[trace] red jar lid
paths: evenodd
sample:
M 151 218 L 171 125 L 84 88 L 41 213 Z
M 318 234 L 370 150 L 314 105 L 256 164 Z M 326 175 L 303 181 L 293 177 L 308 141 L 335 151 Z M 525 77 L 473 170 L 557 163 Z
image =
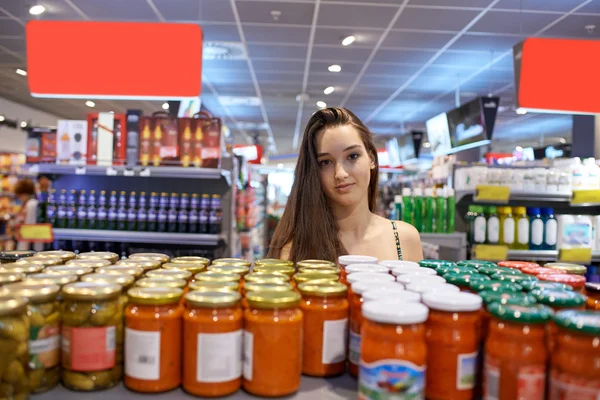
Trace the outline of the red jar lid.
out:
M 586 280 L 584 276 L 571 274 L 541 274 L 537 276 L 540 280 L 561 283 L 566 284 L 574 288 L 583 288 L 585 284 Z
M 503 267 L 512 268 L 522 270 L 522 268 L 527 268 L 525 267 L 534 268 L 541 267 L 539 264 L 531 262 L 521 261 L 500 261 L 502 262 L 498 262 L 498 266 Z
M 520 269 L 522 273 L 536 276 L 542 274 L 567 274 L 560 270 L 555 269 L 537 266 L 527 266 Z

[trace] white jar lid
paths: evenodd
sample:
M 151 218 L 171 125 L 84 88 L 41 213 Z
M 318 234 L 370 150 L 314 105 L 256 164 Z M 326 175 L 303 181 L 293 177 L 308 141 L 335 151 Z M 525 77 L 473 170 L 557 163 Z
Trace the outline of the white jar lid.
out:
M 461 290 L 456 286 L 451 284 L 445 283 L 412 283 L 408 285 L 407 284 L 406 289 L 410 291 L 414 291 L 422 294 L 429 292 L 453 292 L 457 293 Z
M 352 264 L 345 267 L 345 270 L 347 274 L 358 272 L 370 272 L 387 274 L 389 273 L 389 269 L 383 266 L 375 264 Z
M 357 294 L 361 294 L 367 291 L 374 290 L 378 290 L 397 291 L 399 292 L 404 291 L 404 286 L 396 282 L 380 281 L 357 281 L 359 282 L 354 282 L 351 286 L 352 291 Z
M 384 260 L 379 262 L 379 265 L 385 266 L 391 269 L 395 268 L 410 267 L 419 267 L 421 266 L 417 263 L 412 261 L 398 260 Z
M 338 258 L 338 264 L 346 266 L 353 264 L 363 264 L 367 263 L 376 264 L 378 260 L 376 257 L 369 256 L 355 255 L 345 255 Z
M 402 284 L 402 285 L 406 286 L 413 283 L 421 283 L 425 284 L 434 283 L 444 283 L 447 281 L 443 277 L 436 275 L 430 275 L 408 274 L 400 275 L 396 277 L 397 282 Z
M 370 289 L 362 293 L 363 301 L 390 300 L 406 302 L 420 302 L 421 298 L 420 293 L 413 292 L 407 291 L 396 291 L 385 288 L 381 289 Z
M 443 311 L 458 312 L 476 311 L 480 309 L 482 305 L 482 299 L 479 295 L 465 292 L 454 293 L 450 292 L 429 292 L 423 294 L 423 303 L 432 309 Z
M 399 276 L 404 274 L 419 275 L 436 275 L 436 271 L 431 268 L 419 267 L 421 266 L 414 267 L 401 267 L 395 268 L 391 270 L 392 275 Z
M 351 284 L 360 281 L 387 281 L 391 282 L 395 281 L 394 277 L 391 275 L 383 273 L 363 272 L 350 273 L 352 274 L 347 275 L 347 281 Z
M 369 320 L 382 323 L 403 325 L 410 324 L 422 323 L 426 321 L 428 316 L 428 308 L 420 303 L 415 302 L 388 300 L 375 300 L 365 302 L 362 307 L 362 313 L 365 318 Z

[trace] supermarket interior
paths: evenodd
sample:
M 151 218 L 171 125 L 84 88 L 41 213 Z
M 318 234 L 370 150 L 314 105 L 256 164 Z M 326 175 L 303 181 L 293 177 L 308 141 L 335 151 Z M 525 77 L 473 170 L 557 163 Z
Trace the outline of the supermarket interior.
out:
M 261 398 L 393 400 L 408 399 L 449 400 L 600 400 L 600 101 L 600 0 L 0 0 L 0 400 L 142 399 Z M 377 221 L 387 222 L 383 236 Z

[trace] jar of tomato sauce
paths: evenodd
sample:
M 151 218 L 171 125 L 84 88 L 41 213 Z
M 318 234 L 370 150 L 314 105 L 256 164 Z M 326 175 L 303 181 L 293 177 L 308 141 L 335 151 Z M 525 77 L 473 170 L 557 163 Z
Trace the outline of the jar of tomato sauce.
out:
M 283 266 L 294 267 L 294 263 L 293 261 L 277 259 L 273 259 L 273 258 L 270 259 L 266 258 L 268 259 L 264 259 L 256 260 L 254 263 L 255 267 L 258 266 Z
M 525 266 L 520 269 L 522 273 L 535 276 L 542 274 L 564 274 L 565 272 L 555 269 L 538 266 Z
M 295 292 L 249 292 L 246 296 L 250 307 L 244 311 L 245 322 L 244 343 L 243 388 L 250 393 L 257 396 L 273 397 L 289 395 L 297 391 L 300 385 L 302 366 L 302 341 L 303 315 L 299 307 L 301 296 Z
M 472 268 L 479 269 L 482 267 L 488 266 L 495 267 L 497 266 L 497 264 L 493 262 L 484 260 L 461 260 L 456 263 L 458 267 L 459 266 Z
M 337 282 L 339 279 L 338 275 L 335 275 L 313 271 L 314 272 L 301 272 L 294 275 L 294 281 L 297 285 L 311 281 L 316 281 L 314 280 L 323 281 Z
M 309 282 L 298 286 L 302 299 L 300 305 L 304 318 L 303 329 L 303 351 L 302 374 L 321 377 L 338 375 L 345 372 L 348 324 L 348 301 L 346 297 L 347 286 L 338 282 L 317 284 Z
M 218 273 L 231 274 L 236 274 L 242 277 L 249 273 L 250 268 L 244 265 L 211 265 L 206 270 Z
M 418 264 L 422 267 L 436 269 L 441 266 L 455 267 L 457 265 L 454 262 L 445 260 L 438 260 L 426 259 L 418 262 Z
M 179 305 L 183 290 L 178 288 L 154 287 L 138 288 L 128 290 L 129 304 L 125 311 L 125 373 L 124 380 L 125 386 L 132 390 L 145 393 L 157 393 L 167 391 L 177 387 L 181 384 L 182 322 L 183 308 Z
M 338 264 L 340 268 L 340 281 L 345 284 L 346 280 L 346 276 L 347 274 L 346 267 L 350 265 L 361 264 L 375 264 L 379 261 L 376 257 L 356 255 L 346 255 L 338 257 Z
M 461 291 L 472 292 L 471 283 L 475 284 L 478 282 L 491 280 L 489 276 L 482 274 L 466 274 L 448 273 L 442 277 L 449 283 L 458 286 Z
M 443 277 L 438 275 L 404 274 L 396 276 L 396 282 L 401 285 L 405 287 L 411 284 L 416 283 L 424 284 L 430 283 L 435 284 L 446 283 L 446 279 Z
M 586 309 L 600 311 L 600 283 L 594 283 L 588 282 L 585 286 L 586 296 L 587 294 Z
M 210 264 L 210 260 L 204 257 L 196 256 L 180 256 L 182 257 L 177 257 L 170 260 L 171 263 L 188 264 L 201 264 L 205 266 L 206 267 Z
M 358 399 L 371 399 L 394 398 L 402 396 L 406 398 L 424 398 L 427 351 L 425 332 L 425 322 L 428 316 L 428 309 L 424 305 L 411 302 L 401 302 L 390 300 L 375 300 L 364 303 L 362 311 L 365 319 L 362 329 L 362 336 Z
M 517 305 L 525 307 L 536 304 L 535 297 L 530 294 L 526 294 L 522 292 L 505 292 L 486 290 L 478 293 L 482 298 L 484 306 L 481 310 L 481 337 L 484 342 L 487 336 L 491 316 L 487 310 L 487 305 L 494 303 Z
M 137 259 L 149 259 L 157 261 L 161 263 L 162 264 L 167 263 L 170 261 L 170 257 L 163 253 L 154 253 L 150 252 L 148 253 L 135 253 L 130 255 L 128 259 L 132 260 Z
M 145 272 L 157 269 L 161 267 L 162 263 L 158 260 L 150 258 L 138 258 L 134 259 L 127 259 L 118 261 L 115 265 L 121 266 L 132 267 L 137 267 L 142 268 Z
M 471 283 L 471 287 L 475 292 L 486 291 L 511 292 L 518 292 L 522 291 L 522 287 L 516 283 L 512 283 L 504 281 L 494 280 L 487 281 L 479 281 Z
M 251 262 L 247 260 L 240 258 L 219 258 L 221 259 L 216 259 L 210 264 L 214 266 L 227 265 L 240 266 L 244 266 L 249 268 L 251 266 Z
M 578 292 L 561 290 L 543 289 L 545 290 L 535 290 L 530 293 L 536 298 L 537 303 L 546 305 L 552 308 L 556 312 L 566 310 L 585 310 L 586 296 Z
M 426 396 L 428 400 L 463 399 L 468 400 L 472 399 L 476 380 L 475 369 L 479 347 L 480 327 L 480 310 L 483 302 L 479 295 L 468 293 L 424 293 L 422 302 L 429 307 L 429 314 L 426 324 L 426 340 L 428 353 L 426 379 Z
M 200 263 L 193 263 L 173 262 L 170 263 L 166 263 L 162 265 L 161 269 L 168 270 L 177 270 L 181 271 L 181 270 L 190 272 L 194 276 L 207 270 L 207 265 Z
M 516 305 L 506 305 L 498 303 L 492 303 L 487 307 L 492 317 L 485 346 L 484 385 L 484 398 L 503 400 L 526 399 L 545 399 L 546 366 L 549 356 L 546 346 L 545 339 L 546 324 L 552 316 L 552 310 L 546 306 L 538 305 L 525 307 Z
M 196 281 L 190 283 L 188 287 L 190 291 L 201 291 L 205 292 L 224 291 L 230 291 L 235 292 L 239 291 L 240 287 L 239 283 L 235 282 L 208 282 Z
M 289 283 L 274 283 L 276 284 L 268 283 L 249 283 L 244 286 L 242 293 L 243 296 L 241 302 L 242 307 L 245 311 L 249 306 L 246 296 L 249 292 L 287 292 L 295 290 Z
M 241 387 L 243 318 L 239 304 L 241 297 L 238 292 L 207 292 L 191 291 L 184 297 L 187 307 L 183 321 L 183 387 L 185 391 L 196 396 L 215 397 L 225 396 L 235 392 Z
M 519 275 L 511 274 L 507 274 L 503 272 L 499 272 L 490 276 L 492 280 L 507 282 L 511 283 L 515 283 L 522 287 L 523 287 L 531 282 L 535 282 L 540 281 L 535 276 L 523 274 L 517 274 Z
M 142 277 L 145 271 L 140 267 L 136 266 L 127 266 L 111 265 L 111 266 L 99 268 L 95 270 L 96 273 L 109 274 L 118 274 L 116 275 L 127 274 L 133 276 L 135 280 L 136 280 Z
M 537 276 L 540 280 L 565 284 L 570 286 L 574 291 L 578 292 L 583 293 L 585 288 L 586 279 L 585 276 L 569 274 L 561 273 L 559 274 L 541 274 Z
M 523 261 L 502 261 L 498 262 L 498 264 L 499 268 L 500 267 L 512 268 L 520 270 L 525 267 L 534 267 L 532 268 L 540 267 L 540 265 L 536 263 Z
M 289 266 L 269 265 L 267 266 L 263 265 L 261 266 L 256 266 L 253 268 L 253 272 L 272 273 L 276 273 L 283 274 L 291 278 L 296 272 L 296 268 Z
M 537 280 L 533 281 L 524 281 L 520 283 L 524 291 L 530 292 L 536 290 L 543 290 L 547 289 L 554 290 L 561 290 L 572 291 L 572 288 L 568 285 L 552 282 Z
M 584 400 L 600 398 L 600 345 L 600 314 L 594 311 L 561 311 L 552 318 L 559 329 L 555 349 L 552 355 L 550 375 L 550 399 L 570 399 Z

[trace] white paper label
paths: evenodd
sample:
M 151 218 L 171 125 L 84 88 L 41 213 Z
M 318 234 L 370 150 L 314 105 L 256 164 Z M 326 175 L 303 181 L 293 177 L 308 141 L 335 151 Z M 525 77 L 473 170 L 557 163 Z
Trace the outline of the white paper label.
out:
M 476 370 L 477 364 L 477 352 L 472 353 L 464 354 L 459 354 L 457 360 L 457 365 L 456 388 L 459 390 L 466 390 L 473 389 L 475 385 Z
M 197 374 L 196 378 L 198 382 L 206 382 L 213 383 L 230 381 L 241 377 L 242 367 L 242 330 L 232 332 L 213 334 L 197 334 Z
M 58 335 L 54 335 L 47 338 L 35 340 L 29 340 L 29 354 L 37 354 L 49 352 L 55 350 L 59 348 L 60 336 Z
M 243 335 L 243 375 L 244 379 L 251 381 L 253 376 L 253 333 L 244 330 Z
M 550 219 L 546 221 L 545 228 L 545 244 L 551 246 L 552 246 L 556 245 L 557 241 L 557 221 L 554 219 Z
M 348 325 L 348 319 L 346 319 L 324 321 L 323 334 L 322 361 L 323 364 L 329 364 L 343 362 L 346 358 L 346 349 Z
M 518 243 L 521 244 L 527 244 L 529 241 L 529 223 L 528 219 L 524 218 L 522 218 L 518 220 L 517 230 L 518 232 Z
M 487 232 L 488 242 L 492 244 L 497 244 L 499 241 L 499 219 L 496 217 L 490 217 L 487 222 Z
M 160 376 L 160 332 L 156 332 L 142 331 L 125 328 L 125 374 L 133 378 L 144 380 L 158 380 Z
M 515 228 L 515 224 L 514 219 L 510 218 L 508 218 L 504 220 L 503 227 L 503 240 L 504 244 L 508 244 L 509 245 L 513 243 L 514 242 Z
M 354 332 L 350 330 L 349 335 L 349 362 L 356 365 L 360 365 L 360 355 L 361 339 L 361 335 Z
M 474 241 L 477 243 L 484 243 L 485 241 L 486 229 L 486 221 L 485 217 L 481 216 L 479 216 L 475 218 L 474 225 Z
M 543 241 L 543 237 L 544 225 L 542 220 L 540 219 L 534 219 L 531 224 L 531 243 L 534 245 L 541 245 Z

